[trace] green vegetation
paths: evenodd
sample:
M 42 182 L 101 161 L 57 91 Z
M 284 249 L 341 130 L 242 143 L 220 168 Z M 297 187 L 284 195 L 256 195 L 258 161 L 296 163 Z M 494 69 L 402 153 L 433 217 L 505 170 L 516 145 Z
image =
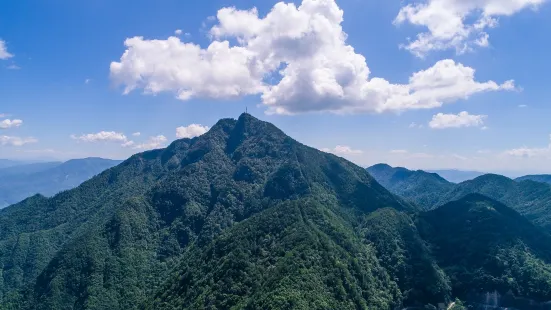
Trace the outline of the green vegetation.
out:
M 433 245 L 433 253 L 438 263 L 450 278 L 455 296 L 465 297 L 474 291 L 479 293 L 496 291 L 509 292 L 516 296 L 522 296 L 540 302 L 548 301 L 551 293 L 551 237 L 537 228 L 515 211 L 496 201 L 478 194 L 471 194 L 459 200 L 423 214 L 419 217 L 421 235 Z
M 513 211 L 483 197 L 475 197 L 427 213 L 387 191 L 363 169 L 343 159 L 300 144 L 272 125 L 244 114 L 237 120 L 223 119 L 200 138 L 176 140 L 167 148 L 138 154 L 73 189 L 49 198 L 37 195 L 0 211 L 0 309 L 355 309 L 393 309 L 410 306 L 431 309 L 439 303 L 449 304 L 455 297 L 464 298 L 469 292 L 468 288 L 514 292 L 518 296 L 540 300 L 551 299 L 547 284 L 551 244 L 545 235 Z M 494 213 L 470 213 L 474 206 L 493 207 L 499 215 L 492 220 Z M 445 249 L 461 247 L 463 256 L 459 257 Z M 490 256 L 475 253 L 485 247 L 491 249 Z M 507 230 L 502 236 L 499 223 Z
M 111 160 L 99 158 L 87 158 L 83 159 L 70 160 L 63 163 L 56 162 L 27 164 L 23 164 L 0 169 L 0 208 L 16 203 L 32 195 L 39 194 L 46 196 L 51 196 L 65 190 L 71 189 L 103 171 L 120 163 L 120 161 Z
M 367 169 L 374 178 L 392 192 L 420 206 L 425 210 L 430 210 L 449 202 L 457 200 L 469 194 L 476 193 L 481 194 L 496 200 L 514 209 L 537 225 L 542 227 L 551 232 L 551 185 L 527 180 L 520 182 L 515 181 L 500 175 L 488 174 L 457 184 L 448 182 L 434 174 L 421 171 L 411 171 L 404 168 L 393 168 L 387 165 L 376 165 Z
M 433 173 L 429 173 L 420 170 L 416 171 L 412 171 L 404 168 L 394 168 L 385 164 L 380 164 L 367 168 L 367 171 L 380 183 L 386 188 L 392 192 L 413 202 L 423 209 L 431 209 L 439 204 L 443 195 L 454 189 L 454 184 L 445 180 L 437 174 Z

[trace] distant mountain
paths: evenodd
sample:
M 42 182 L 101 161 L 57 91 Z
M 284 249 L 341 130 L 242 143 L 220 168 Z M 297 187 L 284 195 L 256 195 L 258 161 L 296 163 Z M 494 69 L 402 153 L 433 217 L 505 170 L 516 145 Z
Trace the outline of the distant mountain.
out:
M 469 180 L 471 180 L 477 177 L 484 175 L 485 173 L 474 171 L 451 170 L 427 170 L 427 172 L 431 173 L 435 173 L 450 182 L 456 183 L 460 183 Z
M 0 169 L 19 165 L 24 164 L 24 163 L 12 160 L 4 159 L 0 159 Z
M 58 166 L 62 164 L 62 162 L 45 162 L 43 163 L 34 163 L 26 164 L 22 163 L 17 165 L 4 168 L 0 168 L 0 178 L 13 175 L 26 175 L 39 172 L 53 168 Z
M 447 193 L 454 188 L 454 184 L 446 180 L 437 174 L 433 173 L 429 173 L 421 170 L 413 171 L 400 167 L 394 168 L 385 164 L 379 164 L 368 168 L 367 171 L 381 184 L 392 192 L 413 202 L 423 209 L 431 209 L 439 203 L 443 195 Z
M 243 113 L 238 119 L 222 119 L 201 137 L 174 141 L 167 148 L 140 153 L 72 189 L 48 198 L 36 195 L 0 211 L 0 308 L 44 310 L 48 309 L 316 309 L 398 309 L 410 307 L 433 310 L 438 303 L 448 304 L 457 297 L 477 303 L 470 295 L 494 292 L 532 300 L 535 304 L 551 298 L 549 287 L 549 237 L 513 211 L 485 197 L 473 196 L 458 202 L 459 206 L 425 213 L 383 187 L 364 169 L 346 160 L 299 143 L 274 126 Z M 462 253 L 448 253 L 455 245 Z M 452 263 L 453 254 L 463 260 Z
M 515 179 L 515 181 L 521 182 L 522 181 L 528 180 L 538 182 L 546 183 L 551 184 L 551 175 L 544 174 L 542 175 L 529 175 L 520 177 Z
M 18 165 L 0 169 L 0 208 L 4 207 L 22 200 L 37 193 L 47 196 L 51 196 L 61 191 L 73 188 L 103 171 L 120 163 L 120 161 L 98 158 L 73 159 L 63 163 L 57 162 L 26 164 Z
M 538 225 L 551 231 L 551 188 L 548 184 L 527 180 L 520 183 L 500 175 L 488 174 L 457 184 L 445 181 L 437 175 L 422 171 L 411 171 L 404 168 L 393 168 L 387 165 L 376 165 L 367 169 L 372 176 L 392 192 L 415 203 L 424 210 L 430 210 L 454 200 L 460 199 L 468 194 L 479 193 L 503 203 L 512 208 Z

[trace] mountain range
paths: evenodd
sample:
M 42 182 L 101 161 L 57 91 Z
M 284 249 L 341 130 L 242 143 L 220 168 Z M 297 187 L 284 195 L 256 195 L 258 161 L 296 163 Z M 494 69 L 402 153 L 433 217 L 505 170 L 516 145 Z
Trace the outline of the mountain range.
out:
M 453 201 L 472 193 L 478 193 L 494 199 L 512 208 L 533 222 L 551 232 L 551 188 L 548 184 L 521 178 L 516 180 L 494 174 L 488 174 L 457 184 L 446 181 L 438 175 L 420 170 L 414 171 L 399 167 L 395 168 L 385 164 L 380 164 L 367 168 L 368 172 L 380 183 L 392 192 L 404 198 L 425 210 L 431 210 L 446 203 Z
M 49 198 L 36 195 L 0 211 L 0 309 L 394 309 L 406 307 L 434 309 L 437 304 L 447 305 L 457 298 L 474 307 L 483 302 L 481 297 L 490 292 L 503 295 L 504 305 L 524 309 L 542 309 L 551 297 L 551 241 L 549 235 L 517 212 L 496 200 L 477 194 L 469 194 L 435 209 L 438 197 L 422 198 L 434 203 L 429 207 L 401 198 L 387 190 L 364 169 L 344 159 L 301 144 L 274 126 L 243 113 L 238 119 L 222 119 L 202 136 L 174 141 L 166 148 L 139 153 L 74 188 Z M 434 180 L 426 183 L 426 187 L 455 186 L 433 174 Z M 460 301 L 453 309 L 462 309 Z
M 121 161 L 112 160 L 100 158 L 87 158 L 83 159 L 75 159 L 64 162 L 53 162 L 35 163 L 27 164 L 19 162 L 9 161 L 11 165 L 4 168 L 0 168 L 0 208 L 16 203 L 28 197 L 38 193 L 47 196 L 51 196 L 65 190 L 73 188 L 103 171 L 120 163 Z
M 451 169 L 452 170 L 448 169 L 449 170 L 427 170 L 427 172 L 431 173 L 435 173 L 452 183 L 458 183 L 473 179 L 480 176 L 485 174 L 486 173 L 475 171 L 467 171 Z
M 543 175 L 529 175 L 520 177 L 515 179 L 517 181 L 522 181 L 529 180 L 537 182 L 541 182 L 551 184 L 551 175 L 545 174 L 541 174 Z

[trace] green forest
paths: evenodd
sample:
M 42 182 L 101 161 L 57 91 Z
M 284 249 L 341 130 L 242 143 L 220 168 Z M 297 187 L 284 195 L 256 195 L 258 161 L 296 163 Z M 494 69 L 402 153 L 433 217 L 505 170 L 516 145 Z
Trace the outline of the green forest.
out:
M 337 156 L 300 144 L 274 126 L 244 113 L 237 119 L 222 119 L 204 135 L 191 139 L 179 139 L 166 148 L 137 154 L 77 187 L 48 198 L 36 195 L 0 211 L 0 310 L 49 309 L 400 309 L 404 308 L 435 309 L 441 305 L 451 309 L 474 309 L 483 302 L 480 295 L 496 292 L 512 301 L 510 306 L 522 309 L 544 309 L 551 298 L 551 238 L 548 234 L 547 190 L 521 182 L 508 188 L 505 196 L 491 180 L 482 179 L 487 186 L 449 183 L 436 175 L 418 176 L 408 171 L 374 173 Z M 391 186 L 390 179 L 400 179 L 400 185 Z

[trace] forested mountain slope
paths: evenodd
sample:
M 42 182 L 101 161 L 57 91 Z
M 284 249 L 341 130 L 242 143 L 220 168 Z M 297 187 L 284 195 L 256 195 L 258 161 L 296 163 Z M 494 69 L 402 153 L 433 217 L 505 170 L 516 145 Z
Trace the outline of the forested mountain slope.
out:
M 430 173 L 420 170 L 414 171 L 399 167 L 395 168 L 385 164 L 380 164 L 367 168 L 367 171 L 381 184 L 392 192 L 400 196 L 408 199 L 414 202 L 421 208 L 426 209 L 430 209 L 437 205 L 440 201 L 442 196 L 454 188 L 454 184 L 434 173 Z
M 411 171 L 404 168 L 394 168 L 384 164 L 380 164 L 367 169 L 372 176 L 392 192 L 416 204 L 425 210 L 430 210 L 451 201 L 457 200 L 471 193 L 478 193 L 496 200 L 512 208 L 536 224 L 543 227 L 551 232 L 551 185 L 528 180 L 519 182 L 500 175 L 488 174 L 457 184 L 445 181 L 437 175 L 421 171 Z
M 413 211 L 413 207 L 397 198 L 372 179 L 366 171 L 340 158 L 305 146 L 291 139 L 274 126 L 244 114 L 237 121 L 229 119 L 221 120 L 206 134 L 198 138 L 177 140 L 165 149 L 141 153 L 72 190 L 60 194 L 50 199 L 37 196 L 1 211 L 0 220 L 3 269 L 3 292 L 13 296 L 16 289 L 27 288 L 17 296 L 28 302 L 27 307 L 50 309 L 63 308 L 67 303 L 82 308 L 131 308 L 155 290 L 178 259 L 193 243 L 198 246 L 208 244 L 223 231 L 234 224 L 286 200 L 312 196 L 331 200 L 347 213 L 362 212 L 366 213 L 384 207 Z
M 363 169 L 343 159 L 300 144 L 272 125 L 244 113 L 238 120 L 222 119 L 200 138 L 176 140 L 167 148 L 140 153 L 73 189 L 49 198 L 38 195 L 0 211 L 1 309 L 393 309 L 410 306 L 423 307 L 429 304 L 448 303 L 456 297 L 468 296 L 471 292 L 462 289 L 462 283 L 484 283 L 483 290 L 492 290 L 538 300 L 551 299 L 546 283 L 550 242 L 532 243 L 538 239 L 545 241 L 547 237 L 527 221 L 515 223 L 519 216 L 504 206 L 493 207 L 500 213 L 498 220 L 508 230 L 507 237 L 492 234 L 480 240 L 481 244 L 533 259 L 534 263 L 519 269 L 510 260 L 497 271 L 485 265 L 493 260 L 470 260 L 471 245 L 463 245 L 467 262 L 458 261 L 456 266 L 467 273 L 458 273 L 442 249 L 448 245 L 431 231 L 443 235 L 454 233 L 438 223 L 438 213 L 423 213 L 415 206 L 390 193 Z M 455 212 L 455 208 L 444 208 L 450 212 L 443 215 L 474 225 L 473 230 L 457 228 L 461 238 L 477 238 L 485 226 L 486 212 L 480 219 Z M 475 197 L 467 202 L 476 205 L 494 205 L 484 197 Z M 481 282 L 479 278 L 507 276 L 507 282 Z M 540 271 L 541 277 L 526 282 L 525 275 Z M 472 244 L 472 250 L 479 250 L 480 244 Z M 450 221 L 449 228 L 461 225 Z
M 431 244 L 436 260 L 450 278 L 454 295 L 464 299 L 476 301 L 478 296 L 496 290 L 505 295 L 526 297 L 525 300 L 511 298 L 508 306 L 520 309 L 546 309 L 550 306 L 542 304 L 550 300 L 551 292 L 551 237 L 537 228 L 515 211 L 496 201 L 478 194 L 470 194 L 461 199 L 420 215 L 419 228 L 423 237 Z

